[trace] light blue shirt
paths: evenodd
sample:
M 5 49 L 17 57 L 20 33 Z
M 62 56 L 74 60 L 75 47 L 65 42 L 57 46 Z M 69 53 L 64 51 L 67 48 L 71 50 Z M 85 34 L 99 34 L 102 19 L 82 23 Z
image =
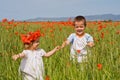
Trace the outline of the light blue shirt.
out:
M 86 33 L 85 33 L 84 37 L 85 37 L 87 43 L 90 42 L 94 42 L 93 38 L 90 34 Z M 70 36 L 66 39 L 72 44 L 74 41 L 75 36 L 76 38 L 76 33 L 74 33 L 70 34 Z
M 87 55 L 87 51 L 89 51 L 86 47 L 88 42 L 93 42 L 94 41 L 92 36 L 90 34 L 86 33 L 85 34 L 84 36 L 80 37 L 77 36 L 76 33 L 74 33 L 70 34 L 70 36 L 66 39 L 71 43 L 70 54 L 70 59 L 75 59 L 75 55 L 77 58 L 78 62 L 80 62 L 85 61 L 83 60 L 88 57 L 85 56 Z

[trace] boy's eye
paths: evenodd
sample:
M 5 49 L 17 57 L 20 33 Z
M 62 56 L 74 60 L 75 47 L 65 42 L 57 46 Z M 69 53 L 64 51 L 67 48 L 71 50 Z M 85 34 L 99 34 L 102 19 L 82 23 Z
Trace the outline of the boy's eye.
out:
M 78 26 L 75 26 L 75 28 L 78 28 Z
M 75 26 L 75 28 L 83 28 L 85 26 Z

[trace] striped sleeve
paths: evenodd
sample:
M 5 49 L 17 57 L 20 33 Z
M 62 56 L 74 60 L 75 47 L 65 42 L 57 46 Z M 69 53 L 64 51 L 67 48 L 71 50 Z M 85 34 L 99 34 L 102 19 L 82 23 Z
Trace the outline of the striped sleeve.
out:
M 87 42 L 94 42 L 93 38 L 90 34 L 86 34 L 86 38 Z

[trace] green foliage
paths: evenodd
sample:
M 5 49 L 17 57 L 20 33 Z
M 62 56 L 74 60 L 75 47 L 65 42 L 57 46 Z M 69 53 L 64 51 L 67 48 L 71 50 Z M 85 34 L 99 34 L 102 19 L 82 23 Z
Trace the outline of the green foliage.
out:
M 62 49 L 52 56 L 48 58 L 43 58 L 45 69 L 45 74 L 44 78 L 47 74 L 50 78 L 50 80 L 120 80 L 119 73 L 120 75 L 120 41 L 119 43 L 120 38 L 120 34 L 116 34 L 116 30 L 120 30 L 120 24 L 116 27 L 112 26 L 114 25 L 114 23 L 110 24 L 112 23 L 103 22 L 102 25 L 107 25 L 106 28 L 104 28 L 100 31 L 97 30 L 98 26 L 98 24 L 90 24 L 94 27 L 88 27 L 90 26 L 89 24 L 86 28 L 86 32 L 91 34 L 95 39 L 95 45 L 92 49 L 91 47 L 91 53 L 92 54 L 88 55 L 88 62 L 86 63 L 79 63 L 71 61 L 70 60 L 69 58 L 70 54 L 69 55 L 70 46 L 68 46 L 63 49 Z M 17 60 L 18 61 L 13 61 L 11 57 L 13 54 L 17 54 L 23 51 L 23 47 L 22 43 L 20 39 L 20 34 L 22 33 L 26 33 L 30 31 L 34 31 L 38 29 L 40 29 L 43 34 L 44 32 L 45 36 L 40 38 L 40 45 L 39 47 L 44 49 L 46 52 L 49 51 L 58 45 L 61 45 L 62 43 L 74 30 L 72 27 L 60 25 L 55 25 L 52 27 L 41 27 L 45 25 L 43 24 L 28 23 L 27 25 L 24 23 L 20 23 L 15 27 L 8 29 L 0 23 L 0 46 L 1 44 L 0 51 L 0 80 L 21 80 L 21 76 L 19 75 L 18 70 L 20 63 L 21 59 Z M 97 64 L 101 64 L 102 65 L 102 69 L 99 70 L 97 66 Z M 101 32 L 105 33 L 104 34 L 104 38 L 101 38 Z M 62 30 L 60 32 L 60 26 L 61 26 Z M 52 29 L 53 31 L 53 32 L 51 31 Z M 18 33 L 18 34 L 16 33 L 17 31 Z

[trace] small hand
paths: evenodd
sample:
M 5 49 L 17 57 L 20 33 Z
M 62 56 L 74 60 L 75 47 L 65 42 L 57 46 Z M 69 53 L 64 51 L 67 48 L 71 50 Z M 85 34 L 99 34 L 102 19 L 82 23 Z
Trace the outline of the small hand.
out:
M 92 42 L 90 42 L 86 44 L 90 47 L 93 47 L 94 45 L 94 43 Z
M 63 42 L 62 46 L 61 44 L 61 49 L 65 47 L 66 43 L 67 42 Z
M 56 46 L 55 49 L 57 52 L 61 47 L 60 46 Z
M 59 47 L 61 48 L 61 49 L 65 47 L 63 45 Z
M 16 61 L 19 56 L 20 55 L 14 55 L 13 54 L 12 59 Z

